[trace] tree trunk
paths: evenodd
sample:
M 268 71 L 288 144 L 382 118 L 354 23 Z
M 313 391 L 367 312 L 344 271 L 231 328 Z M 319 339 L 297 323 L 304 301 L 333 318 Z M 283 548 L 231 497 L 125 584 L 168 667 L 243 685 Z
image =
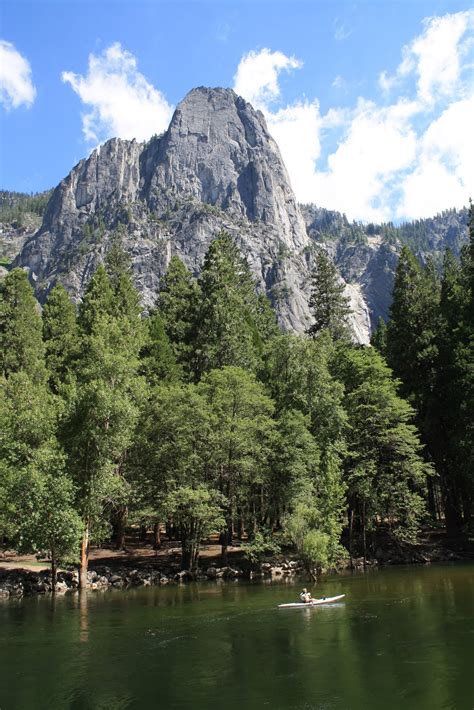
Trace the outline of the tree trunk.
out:
M 85 591 L 81 591 L 79 595 L 79 606 L 80 640 L 83 643 L 87 643 L 89 639 L 88 607 L 88 596 Z
M 153 547 L 155 551 L 155 552 L 161 548 L 160 522 L 155 522 L 153 529 Z
M 125 531 L 128 514 L 128 510 L 127 506 L 123 506 L 116 511 L 114 523 L 114 528 L 115 546 L 117 550 L 123 549 L 125 545 Z
M 80 570 L 79 571 L 79 590 L 86 590 L 88 585 L 87 573 L 88 573 L 89 544 L 89 521 L 87 521 L 84 530 L 81 545 Z
M 353 568 L 353 528 L 354 516 L 354 512 L 353 508 L 351 508 L 349 514 L 349 546 L 350 562 L 350 566 L 352 570 Z
M 462 529 L 462 515 L 460 510 L 459 499 L 452 483 L 445 487 L 444 503 L 446 528 L 448 535 L 459 535 Z
M 142 524 L 141 526 L 140 524 L 140 531 L 139 538 L 140 542 L 146 542 L 147 538 L 147 525 Z
M 191 571 L 194 577 L 197 577 L 199 558 L 199 540 L 193 543 L 191 555 Z
M 228 564 L 228 558 L 227 554 L 228 550 L 228 546 L 232 544 L 232 519 L 230 519 L 227 524 L 227 529 L 221 533 L 220 539 L 221 543 L 221 553 L 222 565 L 225 566 Z
M 57 577 L 57 561 L 54 554 L 54 551 L 52 551 L 51 560 L 51 566 L 52 588 L 52 593 L 54 594 L 56 593 Z
M 172 540 L 175 539 L 175 528 L 173 523 L 171 520 L 167 520 L 166 523 L 166 534 L 168 538 L 168 540 Z
M 190 570 L 191 566 L 191 551 L 189 543 L 187 539 L 183 538 L 182 541 L 182 551 L 181 566 L 182 570 L 186 570 L 186 571 Z
M 223 531 L 220 536 L 221 550 L 221 563 L 223 566 L 227 566 L 228 562 L 227 552 L 228 544 L 228 531 Z
M 436 504 L 434 487 L 434 483 L 429 475 L 427 478 L 428 504 L 428 509 L 431 516 L 435 521 L 437 517 L 436 512 Z
M 363 547 L 363 562 L 364 570 L 366 567 L 366 503 L 364 502 L 362 510 L 362 525 Z

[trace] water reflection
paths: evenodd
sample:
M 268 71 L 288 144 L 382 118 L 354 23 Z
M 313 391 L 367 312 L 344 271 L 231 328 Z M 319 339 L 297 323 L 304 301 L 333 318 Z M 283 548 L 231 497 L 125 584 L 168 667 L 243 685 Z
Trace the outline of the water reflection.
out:
M 86 643 L 89 639 L 89 632 L 88 609 L 88 591 L 81 591 L 78 593 L 79 603 L 79 614 L 80 634 L 79 638 L 81 643 Z
M 472 643 L 474 639 L 474 565 L 386 570 L 382 572 L 326 579 L 317 590 L 317 596 L 346 593 L 345 601 L 332 605 L 297 609 L 278 609 L 278 604 L 297 598 L 300 584 L 210 584 L 140 589 L 49 598 L 35 598 L 0 605 L 0 708 L 110 708 L 161 707 L 168 709 L 223 707 L 230 710 L 270 707 L 277 709 L 320 707 L 357 710 L 370 708 L 427 710 L 472 707 Z

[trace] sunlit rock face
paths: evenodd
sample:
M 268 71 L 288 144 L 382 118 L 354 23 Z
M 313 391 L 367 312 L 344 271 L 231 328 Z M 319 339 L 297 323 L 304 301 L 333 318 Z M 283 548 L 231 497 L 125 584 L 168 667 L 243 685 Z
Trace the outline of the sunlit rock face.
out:
M 131 256 L 136 282 L 146 309 L 155 301 L 157 288 L 172 255 L 179 255 L 196 276 L 199 272 L 209 243 L 223 228 L 233 236 L 250 265 L 260 290 L 269 294 L 281 326 L 288 331 L 303 332 L 310 322 L 308 303 L 314 249 L 325 248 L 338 266 L 353 308 L 352 325 L 357 342 L 368 343 L 370 331 L 380 315 L 387 318 L 400 243 L 363 230 L 360 239 L 345 238 L 348 226 L 342 215 L 309 205 L 297 205 L 278 147 L 268 131 L 263 115 L 231 90 L 202 88 L 193 89 L 178 106 L 167 131 L 144 144 L 113 138 L 79 163 L 54 191 L 39 230 L 28 239 L 15 263 L 28 268 L 40 301 L 56 282 L 61 281 L 76 300 L 80 299 L 91 275 L 117 238 Z M 434 222 L 430 232 L 438 245 L 458 234 L 456 224 Z

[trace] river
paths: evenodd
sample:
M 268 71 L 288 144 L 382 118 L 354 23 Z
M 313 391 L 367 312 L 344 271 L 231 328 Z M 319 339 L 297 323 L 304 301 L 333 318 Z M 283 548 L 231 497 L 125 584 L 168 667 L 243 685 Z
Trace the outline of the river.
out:
M 346 594 L 344 604 L 308 609 L 278 609 L 277 604 L 295 600 L 301 587 L 292 583 L 212 583 L 76 595 L 52 598 L 36 597 L 0 603 L 0 710 L 26 709 L 121 710 L 135 708 L 245 710 L 261 708 L 305 710 L 319 709 L 370 710 L 435 710 L 439 709 L 470 710 L 474 707 L 474 564 L 456 564 L 378 570 L 349 576 L 328 576 L 313 592 L 315 596 Z

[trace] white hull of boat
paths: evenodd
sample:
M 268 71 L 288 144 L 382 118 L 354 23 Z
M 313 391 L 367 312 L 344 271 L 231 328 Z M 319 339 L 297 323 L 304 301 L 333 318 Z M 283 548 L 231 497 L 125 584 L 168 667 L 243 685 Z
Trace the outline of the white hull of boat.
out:
M 310 602 L 304 602 L 281 604 L 277 608 L 304 608 L 321 605 L 333 603 L 339 601 L 346 596 L 343 594 L 332 597 L 324 597 L 319 599 L 315 599 Z

